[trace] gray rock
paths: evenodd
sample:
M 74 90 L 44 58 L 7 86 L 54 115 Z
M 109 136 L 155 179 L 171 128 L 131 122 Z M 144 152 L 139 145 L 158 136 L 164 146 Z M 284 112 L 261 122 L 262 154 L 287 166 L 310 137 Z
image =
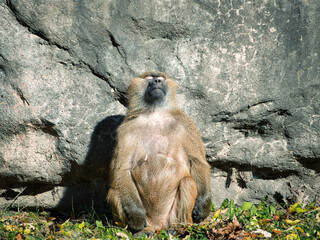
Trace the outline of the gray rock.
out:
M 213 201 L 217 206 L 227 197 L 239 204 L 245 201 L 257 202 L 269 195 L 269 201 L 289 202 L 304 201 L 319 201 L 320 187 L 320 23 L 320 2 L 316 0 L 285 1 L 161 1 L 157 0 L 145 2 L 136 0 L 82 1 L 0 0 L 0 208 L 13 207 L 44 208 L 70 211 L 72 206 L 79 207 L 94 200 L 96 205 L 104 204 L 108 163 L 112 154 L 116 130 L 124 117 L 126 103 L 125 92 L 131 78 L 147 70 L 162 70 L 177 80 L 179 91 L 178 101 L 183 109 L 193 118 L 200 129 L 206 146 L 207 158 L 212 166 L 212 177 Z

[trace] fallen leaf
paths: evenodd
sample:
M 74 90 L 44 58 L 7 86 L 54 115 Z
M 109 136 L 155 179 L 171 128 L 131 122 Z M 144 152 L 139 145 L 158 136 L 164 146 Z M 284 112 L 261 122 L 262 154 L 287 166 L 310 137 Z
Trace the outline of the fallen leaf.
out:
M 295 225 L 301 221 L 299 220 L 292 220 L 286 219 L 285 222 L 290 225 Z
M 221 214 L 222 216 L 226 214 L 228 212 L 229 208 L 227 208 L 222 210 L 221 209 Z
M 61 225 L 62 224 L 57 224 L 57 226 L 61 232 L 63 230 L 64 226 L 63 224 Z
M 236 216 L 234 215 L 232 222 L 234 225 L 234 227 L 235 229 L 240 228 L 240 224 Z
M 251 232 L 258 235 L 263 235 L 263 237 L 267 238 L 271 238 L 272 236 L 272 234 L 268 232 L 261 229 L 258 229 Z
M 215 219 L 219 217 L 221 213 L 221 210 L 220 209 L 217 211 L 216 212 L 213 216 L 212 219 Z
M 78 227 L 81 231 L 83 229 L 85 225 L 84 221 L 81 221 L 83 222 L 79 224 Z
M 15 238 L 18 240 L 23 240 L 21 236 L 21 234 L 18 234 Z
M 289 208 L 291 209 L 295 208 L 301 203 L 299 202 L 298 202 L 294 204 Z
M 235 238 L 235 234 L 237 230 L 240 230 L 240 224 L 238 220 L 234 214 L 234 216 L 232 222 L 231 222 L 225 227 L 217 229 L 212 229 L 213 234 L 217 236 L 221 236 L 225 238 L 225 236 L 229 236 L 229 239 L 233 239 Z
M 56 219 L 55 217 L 45 217 L 46 221 L 48 222 L 52 221 Z
M 129 239 L 128 235 L 126 235 L 126 234 L 122 232 L 120 232 L 116 233 L 117 236 L 127 239 Z
M 281 218 L 277 215 L 273 215 L 273 220 L 277 221 L 278 220 Z
M 263 219 L 262 221 L 266 223 L 272 222 L 272 219 Z
M 67 220 L 62 224 L 63 226 L 67 224 L 68 224 L 70 219 Z
M 288 240 L 294 240 L 299 239 L 298 235 L 296 234 L 290 234 L 286 236 L 285 239 Z
M 14 229 L 13 225 L 8 225 L 4 228 L 8 231 L 14 231 Z
M 277 234 L 279 234 L 283 232 L 283 231 L 275 229 L 272 229 L 272 233 L 273 232 Z

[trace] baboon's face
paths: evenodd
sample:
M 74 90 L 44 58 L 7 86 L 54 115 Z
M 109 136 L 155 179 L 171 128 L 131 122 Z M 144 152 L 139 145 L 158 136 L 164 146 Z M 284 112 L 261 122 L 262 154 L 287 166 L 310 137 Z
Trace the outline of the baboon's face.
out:
M 146 103 L 154 105 L 154 104 L 158 104 L 162 102 L 166 96 L 168 89 L 167 83 L 166 81 L 166 77 L 159 73 L 152 73 L 147 76 L 143 78 L 146 82 L 147 86 L 144 93 L 144 98 L 146 102 Z

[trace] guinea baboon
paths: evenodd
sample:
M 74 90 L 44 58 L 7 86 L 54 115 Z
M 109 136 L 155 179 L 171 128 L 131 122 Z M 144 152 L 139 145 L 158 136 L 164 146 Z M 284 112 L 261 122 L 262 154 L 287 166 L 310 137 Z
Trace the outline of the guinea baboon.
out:
M 146 72 L 132 80 L 128 90 L 128 112 L 123 122 L 118 129 L 117 142 L 110 168 L 110 188 L 107 199 L 111 207 L 114 219 L 127 225 L 130 231 L 135 232 L 143 230 L 148 231 L 175 226 L 180 223 L 200 222 L 207 217 L 210 211 L 210 202 L 211 198 L 210 187 L 210 167 L 206 160 L 203 143 L 198 130 L 193 122 L 179 107 L 176 102 L 176 83 L 165 74 L 160 72 Z

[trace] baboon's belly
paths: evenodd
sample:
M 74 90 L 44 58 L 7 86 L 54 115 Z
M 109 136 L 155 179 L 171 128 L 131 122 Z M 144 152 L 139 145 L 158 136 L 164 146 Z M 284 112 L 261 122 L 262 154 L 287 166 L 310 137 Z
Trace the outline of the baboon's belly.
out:
M 150 216 L 154 218 L 165 219 L 167 218 L 175 202 L 179 185 L 182 178 L 190 175 L 187 166 L 180 161 L 167 156 L 159 154 L 155 156 L 148 156 L 141 161 L 132 171 L 132 176 L 136 184 L 139 194 L 142 198 L 143 205 L 147 212 L 147 216 Z

